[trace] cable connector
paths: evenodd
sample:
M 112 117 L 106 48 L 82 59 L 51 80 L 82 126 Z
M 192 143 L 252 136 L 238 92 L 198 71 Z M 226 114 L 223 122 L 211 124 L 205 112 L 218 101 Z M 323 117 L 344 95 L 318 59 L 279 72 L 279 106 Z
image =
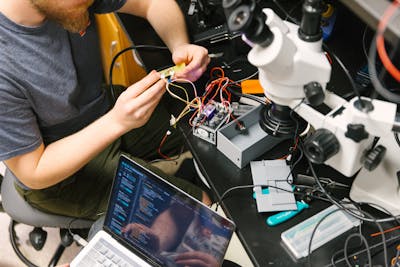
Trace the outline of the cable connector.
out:
M 175 126 L 177 122 L 176 118 L 171 114 L 170 123 L 169 121 L 170 126 L 176 127 Z
M 88 243 L 88 241 L 87 241 L 83 238 L 77 234 L 73 234 L 73 238 L 75 242 L 76 241 L 77 243 L 83 247 L 85 247 Z

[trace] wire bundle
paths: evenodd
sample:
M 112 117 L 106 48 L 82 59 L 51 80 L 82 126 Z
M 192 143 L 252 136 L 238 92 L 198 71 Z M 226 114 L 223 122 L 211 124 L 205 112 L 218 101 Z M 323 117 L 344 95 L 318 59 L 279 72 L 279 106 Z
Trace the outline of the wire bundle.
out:
M 190 81 L 182 79 L 177 79 L 167 80 L 166 91 L 173 97 L 186 104 L 186 105 L 180 114 L 176 118 L 172 118 L 171 125 L 175 127 L 179 120 L 183 118 L 187 114 L 193 111 L 193 114 L 188 122 L 192 127 L 197 126 L 205 121 L 205 117 L 196 125 L 194 125 L 193 121 L 196 115 L 202 114 L 206 106 L 210 104 L 220 103 L 224 107 L 226 112 L 230 115 L 231 118 L 235 119 L 232 114 L 231 102 L 232 94 L 228 88 L 231 86 L 240 86 L 239 84 L 234 82 L 225 76 L 223 69 L 219 67 L 211 68 L 211 75 L 212 79 L 206 85 L 204 93 L 200 96 L 199 96 L 195 85 Z M 191 101 L 185 88 L 175 83 L 178 82 L 189 83 L 192 87 L 194 91 L 194 97 Z M 177 88 L 183 91 L 185 95 L 185 99 L 172 92 L 171 87 Z

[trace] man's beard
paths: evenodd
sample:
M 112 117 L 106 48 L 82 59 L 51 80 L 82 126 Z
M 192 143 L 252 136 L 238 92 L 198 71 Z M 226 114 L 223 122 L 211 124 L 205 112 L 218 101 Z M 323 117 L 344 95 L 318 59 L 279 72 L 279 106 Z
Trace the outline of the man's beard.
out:
M 65 29 L 71 32 L 77 33 L 86 29 L 89 23 L 89 14 L 87 10 L 87 6 L 81 6 L 77 8 L 71 9 L 68 10 L 56 7 L 55 4 L 48 4 L 49 1 L 45 0 L 31 0 L 31 2 L 36 9 L 44 15 L 45 15 L 47 19 L 54 21 L 59 24 Z

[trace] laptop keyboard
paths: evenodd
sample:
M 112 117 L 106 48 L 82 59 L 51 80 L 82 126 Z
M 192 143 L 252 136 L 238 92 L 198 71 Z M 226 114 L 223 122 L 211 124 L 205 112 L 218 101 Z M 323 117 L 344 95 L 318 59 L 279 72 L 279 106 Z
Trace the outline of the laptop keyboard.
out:
M 120 251 L 115 248 L 109 243 L 105 240 L 101 238 L 94 245 L 93 249 L 89 250 L 88 252 L 79 264 L 79 266 L 83 266 L 116 267 L 140 267 L 140 265 L 134 262 L 126 255 L 125 255 Z

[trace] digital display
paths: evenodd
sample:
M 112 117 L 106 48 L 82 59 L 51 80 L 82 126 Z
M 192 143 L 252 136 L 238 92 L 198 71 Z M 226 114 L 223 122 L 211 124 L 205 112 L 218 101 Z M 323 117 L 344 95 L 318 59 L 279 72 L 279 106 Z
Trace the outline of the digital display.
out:
M 211 210 L 134 162 L 124 157 L 121 157 L 115 179 L 105 223 L 106 228 L 157 263 L 163 266 L 191 266 L 192 262 L 201 262 L 209 266 L 220 266 L 233 231 L 234 227 L 232 223 Z

